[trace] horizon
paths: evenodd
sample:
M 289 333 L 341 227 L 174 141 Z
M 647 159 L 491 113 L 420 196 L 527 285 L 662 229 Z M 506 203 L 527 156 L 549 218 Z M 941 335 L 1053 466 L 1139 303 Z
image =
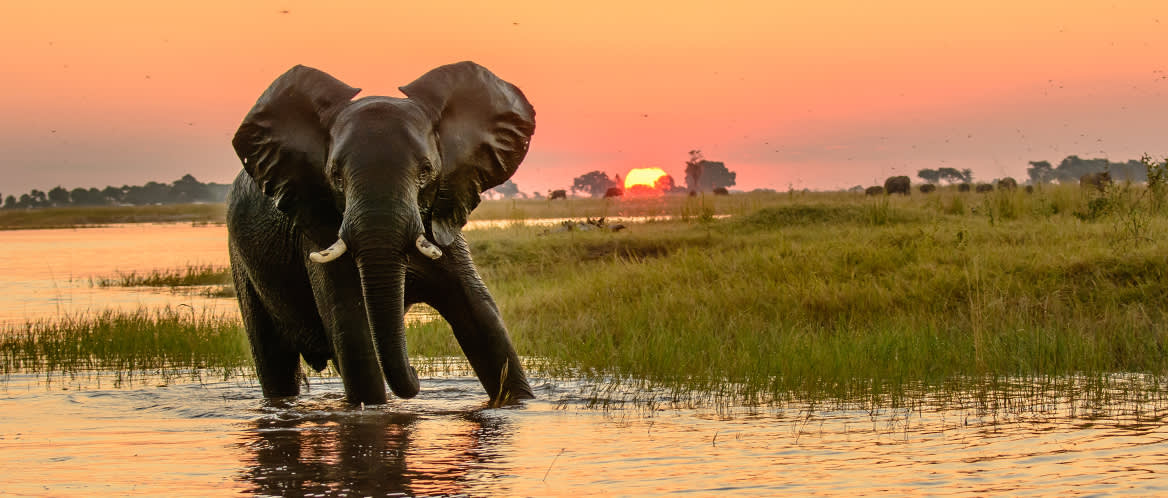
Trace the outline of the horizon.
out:
M 738 174 L 734 190 L 839 190 L 882 183 L 885 178 L 931 168 L 972 169 L 977 181 L 1010 176 L 1024 181 L 1028 161 L 1059 161 L 1071 155 L 1120 161 L 1168 155 L 1160 121 L 1168 112 L 1168 65 L 1158 57 L 1168 49 L 1168 31 L 1158 2 L 1143 1 L 1111 6 L 1051 2 L 943 4 L 902 0 L 878 5 L 848 2 L 799 5 L 737 3 L 729 5 L 599 3 L 582 10 L 531 2 L 451 7 L 363 5 L 327 6 L 303 2 L 240 5 L 224 2 L 178 7 L 141 2 L 97 6 L 82 2 L 10 6 L 12 27 L 0 32 L 10 77 L 1 84 L 0 104 L 18 118 L 0 124 L 0 146 L 5 150 L 3 196 L 58 186 L 71 188 L 170 182 L 187 173 L 207 183 L 229 183 L 242 168 L 229 143 L 240 120 L 269 83 L 292 64 L 312 65 L 364 90 L 359 95 L 401 96 L 397 89 L 433 67 L 459 60 L 475 60 L 523 90 L 537 110 L 537 127 L 528 156 L 512 180 L 527 193 L 570 187 L 574 177 L 594 170 L 625 176 L 630 169 L 658 167 L 682 184 L 687 151 L 696 149 Z

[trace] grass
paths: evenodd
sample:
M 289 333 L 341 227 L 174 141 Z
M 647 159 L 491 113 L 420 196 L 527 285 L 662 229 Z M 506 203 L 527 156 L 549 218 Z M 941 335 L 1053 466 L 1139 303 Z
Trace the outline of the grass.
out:
M 225 223 L 225 204 L 177 204 L 173 205 L 63 207 L 53 208 L 21 209 L 0 209 L 0 230 L 55 228 L 76 228 L 128 223 L 170 223 L 179 222 L 221 224 Z
M 166 377 L 204 370 L 211 370 L 227 377 L 250 371 L 252 360 L 248 344 L 237 318 L 197 313 L 187 307 L 129 312 L 108 311 L 95 314 L 84 314 L 31 322 L 19 327 L 12 327 L 0 335 L 0 374 L 37 373 L 48 377 L 79 374 L 89 371 L 113 371 L 122 379 L 148 374 Z
M 203 286 L 216 285 L 223 286 L 231 283 L 230 268 L 212 265 L 189 265 L 184 268 L 165 270 L 154 270 L 145 274 L 140 274 L 136 272 L 120 273 L 113 277 L 90 278 L 90 285 L 100 287 L 135 287 L 139 286 L 160 287 Z
M 479 270 L 491 288 L 520 354 L 538 359 L 528 366 L 535 375 L 593 379 L 603 385 L 649 385 L 667 388 L 674 398 L 694 396 L 755 403 L 791 396 L 846 399 L 1022 382 L 1057 385 L 1060 378 L 1088 379 L 1104 387 L 1120 374 L 1145 374 L 1155 381 L 1168 373 L 1168 240 L 1168 217 L 1154 195 L 1139 186 L 1119 186 L 1102 193 L 1050 186 L 1035 192 L 959 193 L 949 188 L 927 196 L 867 198 L 854 194 L 781 194 L 649 200 L 676 219 L 635 224 L 621 232 L 571 232 L 543 234 L 541 227 L 518 225 L 467 232 Z M 64 349 L 85 367 L 139 363 L 85 363 L 123 356 L 100 341 L 84 340 L 97 328 L 108 343 L 124 343 L 142 356 L 188 355 L 189 345 L 169 340 L 134 345 L 151 327 L 177 331 L 173 314 L 155 324 L 139 315 L 98 317 L 26 327 L 24 343 L 0 345 L 5 371 L 33 363 L 11 363 L 12 349 L 33 357 Z M 408 325 L 408 344 L 414 356 L 442 358 L 462 355 L 446 324 L 438 321 Z M 613 215 L 614 202 L 564 204 L 483 203 L 488 209 L 522 209 L 527 217 L 553 216 L 569 208 L 575 217 Z M 238 325 L 192 321 L 186 333 L 243 337 Z M 211 352 L 198 358 L 210 365 L 222 353 L 231 369 L 248 362 L 245 344 L 241 354 Z M 40 334 L 62 338 L 49 350 L 34 349 Z M 727 219 L 700 215 L 703 211 L 733 215 Z

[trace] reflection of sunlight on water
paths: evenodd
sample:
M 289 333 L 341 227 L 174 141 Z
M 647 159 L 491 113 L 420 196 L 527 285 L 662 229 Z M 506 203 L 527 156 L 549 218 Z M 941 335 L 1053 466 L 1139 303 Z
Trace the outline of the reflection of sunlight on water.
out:
M 486 409 L 483 388 L 471 377 L 426 377 L 419 398 L 362 408 L 344 404 L 339 379 L 313 377 L 309 393 L 294 399 L 263 401 L 253 381 L 140 384 L 136 388 L 79 390 L 64 383 L 47 390 L 30 377 L 12 376 L 0 393 L 0 471 L 6 478 L 5 492 L 34 494 L 221 493 L 232 490 L 273 495 L 300 495 L 313 493 L 379 495 L 387 493 L 497 495 L 621 494 L 640 495 L 685 491 L 703 494 L 803 494 L 826 491 L 869 494 L 1035 492 L 1045 494 L 1126 491 L 1144 495 L 1164 493 L 1168 481 L 1159 477 L 1168 467 L 1161 450 L 1168 437 L 1165 395 L 1110 397 L 1113 406 L 1084 411 L 1083 393 L 1053 391 L 1042 394 L 1020 385 L 998 393 L 954 393 L 895 408 L 790 401 L 771 407 L 685 408 L 663 399 L 651 406 L 619 403 L 620 399 L 644 394 L 613 391 L 607 410 L 589 409 L 595 391 L 579 382 L 532 379 L 539 399 L 503 409 Z
M 215 298 L 202 295 L 209 287 L 165 288 L 136 287 L 130 288 L 94 286 L 92 280 L 133 272 L 145 274 L 155 270 L 183 269 L 189 265 L 228 266 L 225 226 L 178 224 L 127 224 L 83 229 L 55 229 L 4 231 L 4 238 L 8 256 L 0 260 L 0 287 L 6 290 L 0 294 L 0 325 L 19 325 L 28 320 L 42 319 L 114 309 L 123 311 L 184 305 L 215 314 L 238 314 L 235 297 Z M 437 315 L 428 307 L 414 307 L 407 319 L 424 321 L 434 319 Z

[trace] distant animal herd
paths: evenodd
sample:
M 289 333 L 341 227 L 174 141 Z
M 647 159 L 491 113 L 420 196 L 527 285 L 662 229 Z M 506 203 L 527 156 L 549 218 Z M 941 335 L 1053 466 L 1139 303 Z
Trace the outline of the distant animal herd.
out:
M 894 194 L 909 195 L 912 190 L 912 184 L 909 176 L 889 176 L 885 181 L 883 186 L 877 185 L 862 190 L 868 196 L 890 195 Z M 957 192 L 967 192 L 986 193 L 996 191 L 1013 191 L 1019 188 L 1018 182 L 1013 177 L 1005 177 L 990 183 L 963 183 L 957 184 Z M 1080 177 L 1079 182 L 1083 188 L 1101 191 L 1114 182 L 1109 172 L 1086 173 Z M 568 194 L 566 190 L 550 190 L 547 196 L 547 200 L 568 199 Z M 933 183 L 925 183 L 917 186 L 917 190 L 922 194 L 928 194 L 936 192 L 938 187 Z M 604 198 L 620 197 L 623 193 L 621 189 L 612 187 L 605 192 Z M 722 186 L 712 190 L 713 195 L 729 195 L 728 190 Z M 1034 185 L 1024 185 L 1023 190 L 1027 193 L 1034 193 Z M 696 196 L 697 192 L 690 192 L 689 196 Z M 859 190 L 858 185 L 854 190 Z
M 872 186 L 864 189 L 864 193 L 869 196 L 887 195 L 896 194 L 907 195 L 911 193 L 911 182 L 908 176 L 893 176 L 886 179 L 883 186 Z M 1019 188 L 1017 181 L 1009 176 L 990 183 L 959 183 L 956 188 L 960 192 L 969 192 L 986 193 L 996 191 L 1013 191 Z M 1080 177 L 1079 182 L 1083 188 L 1102 191 L 1113 182 L 1109 172 L 1086 173 Z M 934 183 L 926 183 L 918 186 L 918 191 L 923 194 L 933 193 L 938 189 Z M 1023 190 L 1027 193 L 1034 193 L 1034 185 L 1025 185 Z

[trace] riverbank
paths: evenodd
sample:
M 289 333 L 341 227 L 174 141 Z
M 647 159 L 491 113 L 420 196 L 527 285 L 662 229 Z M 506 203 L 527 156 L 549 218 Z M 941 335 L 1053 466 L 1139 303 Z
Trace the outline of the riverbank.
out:
M 529 367 L 540 375 L 593 379 L 614 383 L 640 382 L 671 388 L 677 397 L 694 395 L 765 401 L 792 395 L 846 399 L 881 393 L 905 393 L 958 384 L 1049 380 L 1071 376 L 1106 382 L 1116 374 L 1145 374 L 1154 381 L 1168 372 L 1168 304 L 1161 298 L 1168 293 L 1168 218 L 1150 194 L 1136 187 L 1102 194 L 1061 186 L 1029 194 L 1019 190 L 981 194 L 946 192 L 925 196 L 868 198 L 843 194 L 770 194 L 762 207 L 727 218 L 697 216 L 634 224 L 622 231 L 555 231 L 520 224 L 467 232 L 474 256 L 522 356 L 539 359 Z M 408 326 L 410 354 L 421 357 L 463 356 L 447 326 L 441 320 Z M 26 344 L 4 343 L 0 351 L 30 351 Z M 213 367 L 214 355 L 203 355 L 199 368 Z M 692 202 L 722 202 L 709 196 Z M 49 324 L 34 330 L 68 328 Z M 161 327 L 187 334 L 181 326 Z

